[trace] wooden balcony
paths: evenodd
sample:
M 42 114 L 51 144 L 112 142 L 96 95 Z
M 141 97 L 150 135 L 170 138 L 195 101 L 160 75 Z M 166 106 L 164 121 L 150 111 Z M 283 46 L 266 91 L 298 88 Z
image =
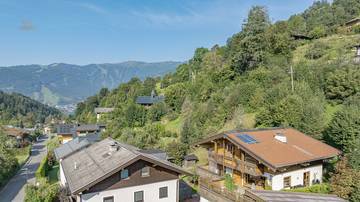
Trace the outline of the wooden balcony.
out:
M 260 170 L 256 164 L 231 157 L 226 155 L 226 156 L 221 155 L 214 152 L 209 152 L 209 160 L 214 161 L 217 163 L 233 169 L 235 169 L 243 173 L 244 173 L 255 176 L 259 176 L 263 175 L 262 171 Z

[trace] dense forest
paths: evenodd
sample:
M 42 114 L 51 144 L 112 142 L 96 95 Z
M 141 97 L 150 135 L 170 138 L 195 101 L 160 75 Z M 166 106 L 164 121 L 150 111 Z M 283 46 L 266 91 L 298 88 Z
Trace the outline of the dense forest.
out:
M 360 44 L 360 27 L 353 27 L 351 31 L 344 26 L 345 22 L 360 15 L 360 0 L 334 0 L 331 4 L 326 1 L 318 1 L 302 13 L 290 17 L 287 21 L 270 22 L 266 7 L 255 6 L 251 9 L 241 31 L 229 38 L 225 46 L 214 45 L 211 49 L 203 48 L 196 49 L 193 58 L 178 67 L 175 73 L 168 74 L 161 78 L 148 78 L 143 81 L 135 78 L 113 90 L 102 89 L 99 93 L 78 104 L 75 117 L 79 122 L 95 122 L 94 107 L 116 107 L 114 112 L 104 116 L 101 121 L 107 123 L 109 128 L 105 134 L 117 139 L 143 148 L 154 147 L 164 149 L 179 161 L 184 154 L 190 152 L 192 143 L 206 136 L 234 128 L 254 128 L 284 126 L 290 126 L 340 149 L 344 152 L 344 156 L 332 169 L 332 177 L 325 180 L 331 183 L 331 192 L 352 201 L 358 201 L 360 197 L 360 183 L 355 180 L 360 178 L 360 139 L 360 77 L 359 64 L 354 63 L 354 46 Z M 165 102 L 156 104 L 148 108 L 135 104 L 135 98 L 140 95 L 149 95 L 154 88 L 158 94 L 165 94 Z
M 61 115 L 61 112 L 56 109 L 43 104 L 34 100 L 30 98 L 17 93 L 12 93 L 10 94 L 0 91 L 0 124 L 9 124 L 20 127 L 33 127 L 37 123 L 44 123 L 45 119 L 49 117 L 57 117 Z

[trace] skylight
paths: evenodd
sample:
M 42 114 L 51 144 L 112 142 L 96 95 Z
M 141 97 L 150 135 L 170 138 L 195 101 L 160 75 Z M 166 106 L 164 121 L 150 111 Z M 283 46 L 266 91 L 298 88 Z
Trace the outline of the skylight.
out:
M 249 144 L 253 144 L 258 143 L 251 135 L 245 134 L 237 134 L 236 136 L 243 142 Z

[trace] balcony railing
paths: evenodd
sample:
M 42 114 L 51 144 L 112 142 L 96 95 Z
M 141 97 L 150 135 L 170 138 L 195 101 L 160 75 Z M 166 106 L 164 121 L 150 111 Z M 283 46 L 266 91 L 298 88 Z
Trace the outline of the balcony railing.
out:
M 220 201 L 229 201 L 242 202 L 243 200 L 243 192 L 238 192 L 240 191 L 236 190 L 231 191 L 226 188 L 223 183 L 224 183 L 222 179 L 222 181 L 214 181 L 210 179 L 206 178 L 201 178 L 200 176 L 199 183 L 200 193 L 207 198 L 211 198 L 210 196 L 206 197 L 208 195 L 212 193 L 210 192 L 213 192 L 219 195 L 219 196 L 224 199 Z
M 230 168 L 238 170 L 241 172 L 251 175 L 256 176 L 260 176 L 263 174 L 256 164 L 247 161 L 243 161 L 232 157 L 226 156 L 224 158 L 224 156 L 220 154 L 216 154 L 216 153 L 212 151 L 213 152 L 209 152 L 209 159 L 214 161 L 220 164 Z

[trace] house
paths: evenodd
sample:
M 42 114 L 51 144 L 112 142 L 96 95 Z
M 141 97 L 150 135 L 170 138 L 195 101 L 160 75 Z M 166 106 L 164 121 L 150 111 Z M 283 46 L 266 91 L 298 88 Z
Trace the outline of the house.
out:
M 266 188 L 274 190 L 290 189 L 294 187 L 307 186 L 322 182 L 323 170 L 323 162 L 340 154 L 340 151 L 292 128 L 270 128 L 266 129 L 242 130 L 227 131 L 207 138 L 195 144 L 208 150 L 208 165 L 197 167 L 197 173 L 200 177 L 200 194 L 206 198 L 211 198 L 209 189 L 219 191 L 224 189 L 224 177 L 229 174 L 238 188 L 235 192 L 224 193 L 223 190 L 220 194 L 226 194 L 229 198 L 234 199 L 243 194 L 245 189 L 255 189 L 262 190 Z
M 94 143 L 100 140 L 100 135 L 98 134 L 92 134 L 85 136 L 81 137 L 77 137 L 59 146 L 58 148 L 54 149 L 54 153 L 57 160 L 60 161 L 70 155 L 84 148 L 89 146 Z
M 10 127 L 4 127 L 3 129 L 4 133 L 10 137 L 14 138 L 16 141 L 17 148 L 18 147 L 22 147 L 27 145 L 31 142 L 30 133 L 26 130 L 20 128 Z
M 360 25 L 360 17 L 356 18 L 355 18 L 345 23 L 346 27 L 348 27 L 350 29 L 355 26 Z
M 187 168 L 191 168 L 191 167 L 195 166 L 195 165 L 198 161 L 199 160 L 196 155 L 192 154 L 188 155 L 187 154 L 184 158 L 183 163 L 183 167 Z
M 99 125 L 95 124 L 78 124 L 76 128 L 76 135 L 79 136 L 86 136 L 88 134 L 100 133 L 101 130 Z
M 69 197 L 75 201 L 90 202 L 112 202 L 116 201 L 137 202 L 147 201 L 156 202 L 174 202 L 179 200 L 179 176 L 183 174 L 189 174 L 179 167 L 167 161 L 150 154 L 141 152 L 138 148 L 118 142 L 110 138 L 106 138 L 72 154 L 63 159 L 60 163 L 60 185 L 68 191 Z
M 347 201 L 334 195 L 328 194 L 309 193 L 295 192 L 273 191 L 265 190 L 246 190 L 244 198 L 245 200 L 243 201 L 252 202 L 276 202 L 281 201 L 302 202 L 345 202 Z
M 102 114 L 111 113 L 113 111 L 114 111 L 115 108 L 111 108 L 99 107 L 100 108 L 95 108 L 94 111 L 96 115 L 97 119 L 97 121 L 99 121 L 101 117 Z
M 157 103 L 162 102 L 166 99 L 165 98 L 163 95 L 158 96 L 156 95 L 154 90 L 152 91 L 150 96 L 138 96 L 136 100 L 136 103 L 142 105 L 146 106 L 150 106 Z
M 75 126 L 74 124 L 58 124 L 57 127 L 57 135 L 60 143 L 63 144 L 67 142 L 72 140 L 76 135 L 76 131 Z
M 51 126 L 45 126 L 43 129 L 44 134 L 51 134 L 52 129 Z

